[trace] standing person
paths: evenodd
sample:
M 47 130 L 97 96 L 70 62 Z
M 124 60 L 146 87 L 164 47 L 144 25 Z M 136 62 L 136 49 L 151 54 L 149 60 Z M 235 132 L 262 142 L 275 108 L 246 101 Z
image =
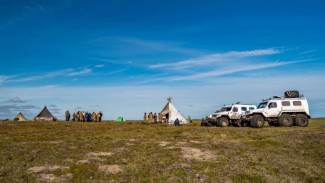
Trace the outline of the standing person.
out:
M 157 120 L 160 124 L 161 122 L 161 114 L 159 112 L 157 116 Z
M 68 110 L 66 112 L 66 121 L 69 121 L 70 119 L 70 114 Z
M 153 116 L 152 112 L 150 112 L 148 117 L 149 119 L 149 123 L 153 123 Z
M 83 122 L 83 112 L 80 111 L 79 118 L 80 116 L 80 121 Z
M 99 122 L 101 122 L 102 118 L 103 115 L 101 111 L 99 113 L 100 117 L 99 118 Z
M 92 114 L 92 121 L 95 122 L 96 122 L 97 116 L 96 118 L 96 113 L 94 111 Z
M 78 122 L 80 121 L 79 110 L 76 115 L 77 119 L 77 123 Z
M 86 116 L 86 112 L 84 110 L 82 113 L 82 121 L 85 122 L 87 121 L 86 118 L 87 120 Z
M 84 118 L 86 123 L 87 121 L 88 123 L 88 111 L 86 111 L 85 114 Z
M 92 116 L 91 111 L 88 115 L 88 121 L 91 122 L 92 120 Z
M 156 125 L 157 123 L 157 116 L 156 112 L 153 116 L 154 122 Z
M 176 126 L 179 126 L 179 119 L 177 118 L 174 122 L 175 127 Z
M 74 111 L 73 116 L 73 121 L 74 123 L 76 119 L 76 115 Z
M 146 122 L 147 120 L 147 116 L 146 111 L 144 114 L 143 121 Z
M 97 112 L 97 122 L 99 122 L 99 118 L 100 114 L 101 113 Z

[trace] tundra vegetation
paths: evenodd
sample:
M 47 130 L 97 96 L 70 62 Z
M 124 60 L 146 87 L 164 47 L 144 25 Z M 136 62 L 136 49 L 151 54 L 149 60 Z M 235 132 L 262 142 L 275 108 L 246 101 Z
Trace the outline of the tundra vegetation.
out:
M 231 127 L 224 128 L 216 127 L 200 127 L 200 121 L 196 120 L 191 124 L 178 127 L 163 124 L 153 125 L 142 125 L 140 121 L 128 121 L 124 123 L 105 122 L 97 123 L 49 122 L 0 122 L 0 182 L 325 182 L 325 119 L 311 119 L 309 127 L 275 127 L 267 126 L 262 129 Z

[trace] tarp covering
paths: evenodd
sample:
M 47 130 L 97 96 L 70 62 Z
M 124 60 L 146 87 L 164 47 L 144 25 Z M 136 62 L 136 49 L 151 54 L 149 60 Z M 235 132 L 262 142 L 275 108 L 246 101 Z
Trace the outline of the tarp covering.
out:
M 125 119 L 123 117 L 119 116 L 120 117 L 117 117 L 115 121 L 118 122 L 125 122 Z
M 36 121 L 57 121 L 57 118 L 51 114 L 49 110 L 48 110 L 46 106 L 45 106 L 41 112 L 33 119 Z
M 166 116 L 167 120 L 168 118 L 168 123 L 172 123 L 178 118 L 180 122 L 180 124 L 187 124 L 188 122 L 185 118 L 176 108 L 171 102 L 171 97 L 168 98 L 168 103 L 166 105 L 160 113 L 162 116 Z
M 27 120 L 21 112 L 14 118 L 14 121 L 27 121 Z

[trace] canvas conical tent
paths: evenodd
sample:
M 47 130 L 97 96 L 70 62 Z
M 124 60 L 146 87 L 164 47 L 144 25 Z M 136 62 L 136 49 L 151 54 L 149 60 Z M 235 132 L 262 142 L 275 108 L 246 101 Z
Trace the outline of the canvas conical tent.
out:
M 178 118 L 180 122 L 180 124 L 187 124 L 188 122 L 185 118 L 175 107 L 171 102 L 171 97 L 168 98 L 168 103 L 166 105 L 160 113 L 164 118 L 165 116 L 168 121 L 168 123 L 172 123 Z
M 27 121 L 27 120 L 21 112 L 14 118 L 14 121 Z
M 33 119 L 36 121 L 57 121 L 57 118 L 51 114 L 49 110 L 48 110 L 46 106 L 45 106 L 41 112 Z
M 125 119 L 123 117 L 119 116 L 120 117 L 117 117 L 115 121 L 118 122 L 125 122 Z

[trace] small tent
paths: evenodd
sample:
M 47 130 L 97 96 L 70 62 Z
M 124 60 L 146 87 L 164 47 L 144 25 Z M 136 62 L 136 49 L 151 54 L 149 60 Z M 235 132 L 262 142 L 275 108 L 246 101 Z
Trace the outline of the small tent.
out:
M 166 105 L 160 113 L 162 117 L 166 119 L 169 122 L 167 123 L 172 123 L 178 118 L 180 122 L 180 124 L 187 124 L 188 122 L 185 118 L 175 107 L 171 102 L 171 97 L 168 98 L 168 103 Z
M 14 121 L 27 121 L 27 120 L 21 112 L 14 118 Z
M 33 119 L 36 121 L 57 121 L 57 118 L 51 114 L 49 110 L 48 110 L 46 106 L 45 106 L 41 112 Z
M 115 122 L 125 122 L 125 119 L 122 117 L 120 116 L 116 118 Z

